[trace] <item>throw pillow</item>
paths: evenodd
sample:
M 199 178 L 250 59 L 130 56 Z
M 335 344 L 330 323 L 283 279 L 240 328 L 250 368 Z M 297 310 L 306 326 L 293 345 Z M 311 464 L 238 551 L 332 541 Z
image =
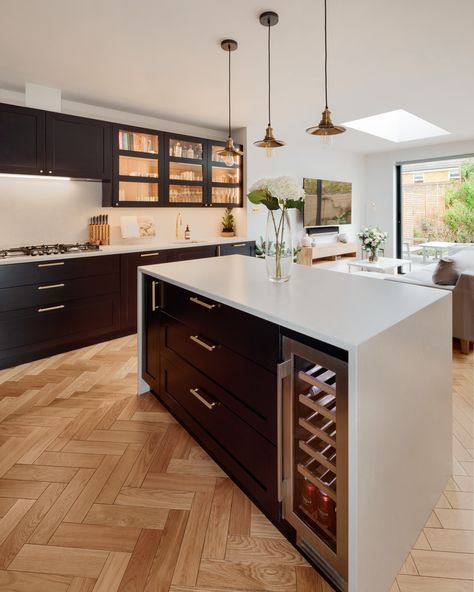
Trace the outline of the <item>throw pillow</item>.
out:
M 433 274 L 432 279 L 433 283 L 440 285 L 455 285 L 459 277 L 459 273 L 456 267 L 454 259 L 449 258 L 445 257 L 440 259 Z

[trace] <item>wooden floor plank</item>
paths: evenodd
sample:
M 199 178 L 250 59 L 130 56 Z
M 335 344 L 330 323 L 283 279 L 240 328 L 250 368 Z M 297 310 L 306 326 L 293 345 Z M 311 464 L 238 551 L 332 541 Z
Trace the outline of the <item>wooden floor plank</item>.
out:
M 6 571 L 0 570 L 0 592 L 70 592 L 70 588 L 71 578 L 63 576 L 51 574 L 27 573 L 12 571 Z
M 122 527 L 128 527 L 154 529 L 163 530 L 169 513 L 168 509 L 161 508 L 139 507 L 123 505 L 94 504 L 86 516 L 83 522 L 86 524 L 107 525 Z
M 155 556 L 163 533 L 159 530 L 143 529 L 141 533 L 117 592 L 143 592 Z
M 92 525 L 88 524 L 74 524 L 62 523 L 57 529 L 49 541 L 50 545 L 66 547 L 74 547 L 88 549 L 96 549 L 117 552 L 131 553 L 134 548 L 142 529 L 136 528 Z
M 93 589 L 93 592 L 117 592 L 125 572 L 131 556 L 130 553 L 116 552 L 111 552 L 107 560 Z

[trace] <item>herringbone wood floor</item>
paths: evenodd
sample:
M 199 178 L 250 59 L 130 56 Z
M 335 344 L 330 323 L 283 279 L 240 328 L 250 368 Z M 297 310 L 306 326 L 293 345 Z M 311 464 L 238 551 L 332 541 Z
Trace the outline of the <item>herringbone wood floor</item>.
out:
M 307 592 L 332 592 L 322 580 L 152 396 L 135 397 L 135 337 L 105 343 L 0 372 L 0 591 L 16 592 L 227 592 L 234 591 Z M 454 422 L 454 475 L 394 585 L 393 592 L 472 592 L 473 468 L 472 357 L 455 355 Z

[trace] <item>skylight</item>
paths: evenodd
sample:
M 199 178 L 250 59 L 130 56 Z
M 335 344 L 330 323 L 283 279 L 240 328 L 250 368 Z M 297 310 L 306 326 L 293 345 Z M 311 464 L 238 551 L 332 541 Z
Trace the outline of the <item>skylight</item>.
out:
M 445 135 L 451 133 L 443 129 L 402 109 L 392 111 L 348 122 L 342 125 L 354 129 L 397 143 Z

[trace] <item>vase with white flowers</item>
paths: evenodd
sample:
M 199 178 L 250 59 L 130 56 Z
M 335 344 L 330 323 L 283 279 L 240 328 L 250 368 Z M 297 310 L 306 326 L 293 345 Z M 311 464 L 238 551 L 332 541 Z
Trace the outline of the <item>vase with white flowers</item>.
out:
M 361 248 L 369 254 L 368 262 L 374 262 L 378 261 L 378 252 L 380 248 L 386 241 L 388 237 L 388 232 L 382 232 L 378 227 L 367 227 L 358 233 L 358 237 L 361 241 Z
M 302 211 L 304 203 L 304 190 L 293 178 L 283 176 L 273 179 L 262 179 L 253 184 L 248 195 L 249 201 L 254 204 L 263 205 L 268 209 L 265 243 L 265 257 L 267 273 L 270 280 L 278 283 L 288 281 L 290 276 L 293 259 L 292 236 L 290 221 L 288 214 L 288 209 L 296 209 Z

